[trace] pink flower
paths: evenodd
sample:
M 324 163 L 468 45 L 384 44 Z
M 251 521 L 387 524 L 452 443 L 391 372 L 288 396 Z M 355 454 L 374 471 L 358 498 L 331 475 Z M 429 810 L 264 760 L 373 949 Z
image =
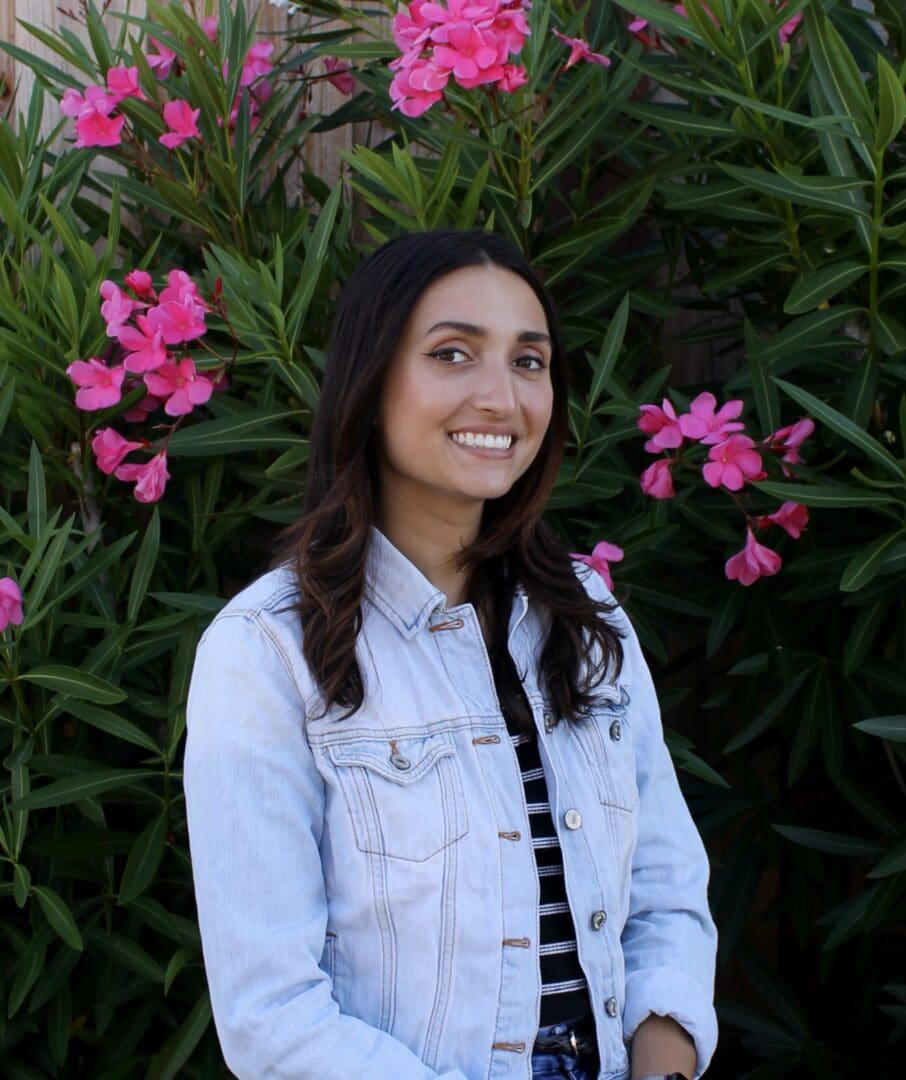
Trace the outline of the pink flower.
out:
M 202 30 L 211 42 L 215 42 L 218 34 L 218 20 L 217 16 L 211 16 L 202 19 L 201 24 Z
M 675 460 L 667 458 L 657 460 L 642 473 L 641 480 L 641 487 L 644 493 L 654 498 L 659 499 L 672 498 L 675 494 L 671 470 Z
M 19 625 L 23 622 L 22 594 L 16 582 L 10 577 L 2 577 L 0 581 L 0 632 L 5 631 L 10 624 Z
M 397 71 L 390 85 L 390 95 L 393 102 L 393 108 L 398 109 L 406 116 L 417 117 L 443 98 L 443 92 L 449 77 L 449 71 L 443 71 L 431 62 L 421 61 L 409 68 Z
M 166 123 L 171 130 L 159 137 L 159 141 L 165 146 L 171 150 L 191 138 L 200 138 L 201 134 L 197 126 L 197 122 L 201 109 L 192 109 L 187 101 L 180 99 L 176 99 L 164 105 L 163 116 Z
M 683 436 L 674 406 L 668 399 L 664 398 L 661 407 L 649 404 L 640 405 L 641 418 L 636 422 L 641 431 L 654 436 L 644 444 L 644 449 L 650 453 L 657 453 L 663 450 L 679 448 L 683 441 Z
M 603 66 L 610 66 L 611 62 L 609 58 L 599 53 L 592 52 L 587 42 L 581 39 L 566 36 L 556 29 L 552 29 L 552 33 L 564 43 L 570 46 L 571 51 L 564 68 L 568 69 L 581 59 L 599 64 Z
M 139 329 L 125 325 L 117 336 L 120 343 L 129 352 L 124 361 L 125 370 L 131 373 L 141 374 L 156 369 L 167 360 L 167 352 L 164 346 L 162 334 L 150 322 L 147 316 L 137 315 L 136 319 Z
M 134 269 L 125 275 L 124 282 L 136 295 L 145 298 L 152 299 L 156 298 L 153 287 L 152 278 L 150 274 L 146 271 L 138 269 Z
M 175 302 L 186 304 L 199 299 L 199 290 L 197 285 L 186 271 L 176 268 L 169 271 L 167 278 L 167 285 L 160 294 L 160 303 Z
M 146 52 L 146 59 L 149 65 L 159 79 L 165 79 L 169 74 L 173 65 L 177 58 L 177 53 L 156 38 L 150 38 L 152 45 L 157 49 L 156 53 Z
M 107 475 L 113 473 L 122 462 L 126 455 L 133 450 L 140 449 L 146 444 L 142 442 L 130 441 L 122 437 L 113 429 L 109 427 L 98 429 L 92 441 L 92 448 L 97 460 L 98 467 Z
M 138 70 L 137 66 L 130 67 L 121 66 L 108 68 L 107 77 L 107 89 L 109 94 L 114 100 L 116 104 L 128 97 L 133 97 L 139 100 L 147 100 L 146 96 L 141 89 L 138 79 Z
M 709 453 L 710 460 L 703 466 L 703 474 L 706 482 L 712 487 L 722 486 L 731 491 L 739 491 L 748 480 L 762 479 L 765 475 L 762 469 L 762 460 L 753 440 L 747 436 L 734 434 L 724 441 L 712 447 Z
M 131 316 L 134 310 L 144 307 L 145 305 L 132 300 L 116 283 L 108 279 L 102 282 L 99 288 L 99 292 L 104 301 L 101 305 L 100 309 L 102 316 L 107 324 L 106 336 L 117 337 L 121 329 Z
M 274 44 L 270 42 L 256 42 L 250 48 L 244 60 L 240 80 L 240 87 L 248 87 L 257 79 L 270 73 L 273 69 L 273 65 L 269 58 L 274 49 Z
M 150 394 L 147 394 L 130 408 L 126 410 L 122 413 L 123 419 L 130 423 L 140 423 L 144 421 L 150 413 L 154 412 L 162 404 L 161 400 Z
M 748 527 L 745 548 L 729 558 L 725 565 L 725 574 L 729 580 L 738 580 L 743 586 L 749 586 L 761 577 L 772 576 L 780 570 L 783 561 L 776 552 L 757 542 L 751 529 Z
M 804 441 L 813 434 L 815 427 L 814 422 L 809 418 L 802 418 L 795 423 L 777 430 L 767 439 L 770 450 L 783 451 L 782 461 L 792 464 L 798 464 L 802 462 L 798 451 Z M 790 470 L 784 469 L 784 473 L 790 476 Z
M 94 109 L 90 109 L 82 112 L 76 120 L 75 126 L 77 134 L 75 147 L 110 147 L 119 145 L 121 141 L 121 134 L 125 121 L 125 116 L 116 116 L 108 115 Z
M 346 96 L 350 96 L 355 90 L 355 79 L 349 67 L 344 65 L 344 62 L 335 57 L 325 55 L 324 60 L 325 69 L 328 74 L 328 81 L 339 91 Z
M 436 43 L 433 53 L 434 61 L 440 69 L 450 72 L 459 84 L 468 88 L 499 77 L 496 69 L 501 67 L 500 51 L 496 40 L 490 40 L 471 23 L 460 23 L 449 26 L 444 36 L 448 44 Z
M 140 464 L 124 463 L 117 468 L 115 474 L 118 479 L 129 482 L 137 482 L 133 493 L 136 500 L 143 503 L 157 502 L 162 496 L 167 482 L 170 478 L 167 468 L 166 452 L 162 450 L 152 458 L 150 462 Z
M 204 320 L 205 310 L 201 305 L 190 302 L 186 304 L 173 301 L 167 301 L 148 311 L 148 322 L 155 330 L 160 332 L 163 340 L 167 345 L 181 344 L 202 336 L 207 331 Z
M 779 28 L 779 38 L 781 46 L 787 44 L 795 32 L 802 20 L 802 12 L 797 12 Z
M 63 93 L 60 103 L 60 111 L 65 115 L 72 117 L 77 117 L 85 108 L 86 104 L 84 96 L 78 91 L 72 88 L 67 88 Z
M 679 417 L 678 423 L 683 436 L 698 441 L 705 445 L 712 445 L 725 440 L 730 434 L 743 430 L 744 424 L 735 420 L 743 410 L 743 401 L 737 399 L 729 401 L 715 413 L 716 401 L 714 395 L 708 392 L 702 392 L 690 403 L 690 412 Z
M 73 383 L 79 387 L 75 400 L 77 407 L 86 411 L 94 411 L 117 404 L 122 398 L 122 388 L 125 372 L 122 366 L 110 368 L 98 357 L 93 357 L 86 361 L 77 360 L 70 364 L 66 370 Z
M 618 546 L 603 540 L 596 544 L 590 555 L 576 554 L 571 554 L 572 558 L 584 563 L 599 573 L 610 590 L 614 589 L 609 564 L 613 562 L 620 562 L 624 557 L 624 551 Z
M 792 501 L 788 501 L 783 503 L 779 509 L 772 514 L 763 516 L 756 519 L 758 526 L 765 529 L 772 523 L 779 525 L 794 539 L 799 539 L 808 524 L 809 516 L 807 507 Z
M 514 92 L 528 82 L 528 78 L 526 69 L 523 65 L 509 64 L 503 65 L 503 73 L 500 78 L 497 85 L 500 90 L 511 93 Z
M 171 416 L 178 416 L 190 413 L 196 405 L 203 405 L 210 399 L 213 389 L 211 380 L 199 377 L 192 359 L 186 358 L 177 364 L 169 361 L 161 366 L 155 371 L 146 373 L 144 380 L 148 390 L 158 398 L 166 399 L 165 412 Z

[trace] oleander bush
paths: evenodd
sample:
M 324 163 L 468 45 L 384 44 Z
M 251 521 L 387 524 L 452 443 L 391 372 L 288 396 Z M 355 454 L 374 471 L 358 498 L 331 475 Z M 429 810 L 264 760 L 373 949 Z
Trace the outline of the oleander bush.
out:
M 905 1030 L 906 755 L 906 318 L 906 18 L 899 0 L 685 0 L 534 0 L 359 5 L 330 0 L 287 5 L 287 31 L 266 38 L 256 32 L 254 4 L 151 2 L 124 16 L 86 0 L 59 32 L 30 28 L 62 63 L 2 46 L 38 76 L 34 92 L 0 119 L 0 925 L 0 1072 L 11 1077 L 226 1076 L 211 1020 L 194 910 L 180 770 L 187 686 L 198 636 L 225 601 L 268 564 L 271 540 L 298 512 L 332 299 L 353 265 L 382 239 L 420 227 L 488 227 L 508 235 L 541 268 L 563 311 L 572 365 L 571 442 L 548 515 L 569 544 L 615 584 L 649 652 L 664 702 L 668 741 L 713 861 L 712 901 L 721 935 L 717 1077 L 894 1077 Z M 340 179 L 313 174 L 306 146 L 355 124 Z M 721 378 L 706 382 L 683 359 L 707 346 Z M 312 87 L 329 78 L 344 97 L 330 112 L 315 107 Z

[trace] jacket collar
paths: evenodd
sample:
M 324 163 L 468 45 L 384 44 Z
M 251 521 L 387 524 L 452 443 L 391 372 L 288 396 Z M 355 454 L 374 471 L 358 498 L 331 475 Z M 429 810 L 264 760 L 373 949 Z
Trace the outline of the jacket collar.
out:
M 434 611 L 445 608 L 446 595 L 434 586 L 410 560 L 398 550 L 380 530 L 372 526 L 366 573 L 368 597 L 408 641 L 421 631 Z M 511 633 L 522 620 L 528 609 L 528 598 L 523 585 L 517 584 L 514 590 L 515 598 L 511 615 Z

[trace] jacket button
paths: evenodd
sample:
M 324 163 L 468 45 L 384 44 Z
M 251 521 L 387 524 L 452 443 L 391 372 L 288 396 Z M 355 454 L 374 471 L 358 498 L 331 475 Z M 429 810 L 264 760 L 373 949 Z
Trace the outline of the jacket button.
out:
M 591 920 L 591 925 L 594 930 L 600 930 L 606 921 L 607 918 L 606 911 L 600 910 L 593 913 Z
M 564 821 L 567 827 L 571 830 L 575 830 L 580 828 L 582 824 L 582 817 L 579 811 L 575 809 L 568 809 L 564 816 Z
M 605 1009 L 607 1013 L 611 1018 L 615 1018 L 618 1013 L 618 1006 L 616 998 L 610 996 L 605 1003 Z
M 411 767 L 411 762 L 399 753 L 393 753 L 390 757 L 390 761 L 398 770 L 405 771 Z
M 542 718 L 544 723 L 545 732 L 549 734 L 552 733 L 554 726 L 552 714 L 548 711 L 544 711 Z
M 611 725 L 609 731 L 611 739 L 618 742 L 621 739 L 622 731 L 620 720 L 614 720 Z

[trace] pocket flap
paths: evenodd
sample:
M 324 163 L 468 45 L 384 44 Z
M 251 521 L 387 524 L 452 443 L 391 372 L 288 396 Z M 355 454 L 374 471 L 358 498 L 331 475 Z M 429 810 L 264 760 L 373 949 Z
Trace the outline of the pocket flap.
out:
M 433 736 L 429 738 L 365 740 L 329 745 L 328 752 L 334 764 L 340 767 L 362 767 L 395 784 L 406 786 L 419 780 L 442 758 L 453 756 L 454 748 L 450 741 Z

